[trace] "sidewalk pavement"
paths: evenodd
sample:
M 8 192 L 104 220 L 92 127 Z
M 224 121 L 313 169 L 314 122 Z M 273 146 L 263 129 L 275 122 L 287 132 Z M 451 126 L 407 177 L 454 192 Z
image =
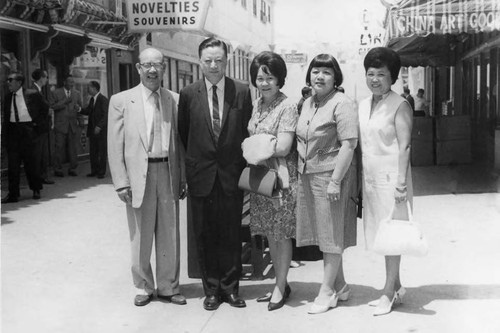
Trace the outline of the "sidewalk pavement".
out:
M 200 281 L 187 278 L 185 201 L 181 203 L 181 290 L 187 298 L 188 305 L 178 306 L 156 300 L 141 308 L 133 306 L 134 291 L 129 266 L 130 254 L 125 209 L 115 194 L 109 176 L 104 179 L 87 178 L 88 163 L 79 166 L 79 177 L 55 178 L 56 184 L 46 185 L 40 201 L 31 200 L 31 192 L 24 186 L 20 203 L 2 205 L 1 254 L 2 301 L 1 308 L 2 332 L 98 333 L 159 332 L 189 333 L 332 332 L 448 332 L 453 333 L 486 332 L 500 332 L 500 189 L 497 175 L 484 170 L 467 166 L 414 168 L 415 198 L 415 218 L 421 221 L 430 245 L 430 254 L 424 258 L 403 257 L 400 277 L 408 291 L 403 303 L 387 316 L 373 317 L 368 301 L 378 298 L 384 283 L 384 262 L 382 257 L 364 250 L 362 224 L 358 220 L 358 246 L 348 249 L 344 255 L 345 274 L 352 291 L 350 299 L 324 314 L 307 315 L 308 303 L 314 300 L 322 279 L 322 262 L 303 262 L 300 267 L 290 269 L 289 280 L 292 290 L 290 299 L 282 309 L 268 313 L 266 304 L 258 303 L 254 299 L 272 289 L 274 280 L 269 277 L 261 281 L 241 280 L 240 294 L 247 302 L 247 308 L 236 309 L 224 304 L 216 311 L 208 312 L 202 308 L 203 293 Z M 2 197 L 6 194 L 6 181 L 2 185 Z

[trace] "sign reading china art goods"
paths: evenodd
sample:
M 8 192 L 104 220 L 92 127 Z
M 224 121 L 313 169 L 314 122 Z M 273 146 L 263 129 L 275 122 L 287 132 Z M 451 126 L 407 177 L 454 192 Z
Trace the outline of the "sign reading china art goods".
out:
M 170 30 L 203 30 L 207 14 L 209 1 L 205 0 L 164 1 L 154 0 L 127 0 L 127 5 L 128 27 L 129 32 L 140 32 Z
M 485 32 L 500 31 L 500 8 L 498 0 L 483 0 L 479 1 L 465 0 L 455 0 L 451 1 L 435 0 L 429 0 L 425 1 L 404 3 L 401 7 L 393 7 L 390 12 L 390 17 L 389 32 L 390 38 L 397 37 L 408 36 L 413 34 L 424 35 L 429 33 L 440 34 L 476 33 Z

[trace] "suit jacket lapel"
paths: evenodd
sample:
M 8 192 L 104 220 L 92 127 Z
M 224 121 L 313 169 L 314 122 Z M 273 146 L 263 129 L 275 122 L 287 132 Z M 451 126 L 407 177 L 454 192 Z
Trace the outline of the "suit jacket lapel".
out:
M 213 131 L 212 118 L 211 120 L 210 110 L 208 102 L 208 98 L 206 85 L 204 79 L 202 79 L 198 88 L 199 101 L 200 101 L 202 111 L 208 127 L 213 141 L 215 142 L 215 136 Z
M 223 116 L 221 126 L 221 134 L 224 127 L 229 113 L 235 97 L 235 88 L 234 84 L 232 80 L 226 77 L 225 78 L 225 82 L 224 101 Z
M 131 106 L 131 112 L 133 117 L 137 123 L 137 127 L 141 140 L 146 151 L 148 150 L 147 131 L 145 116 L 144 106 L 143 104 L 141 87 L 137 86 L 132 92 L 130 100 Z

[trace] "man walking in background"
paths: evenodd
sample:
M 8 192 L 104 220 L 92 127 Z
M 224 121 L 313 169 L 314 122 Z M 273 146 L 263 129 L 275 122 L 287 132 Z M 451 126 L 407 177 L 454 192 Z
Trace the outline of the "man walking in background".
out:
M 184 170 L 184 157 L 177 130 L 177 108 L 172 94 L 167 90 L 159 87 L 165 70 L 162 52 L 153 48 L 147 48 L 140 53 L 136 67 L 142 82 L 136 87 L 112 96 L 110 100 L 108 120 L 108 150 L 110 169 L 114 186 L 120 199 L 125 202 L 131 242 L 132 264 L 132 277 L 137 292 L 133 303 L 137 306 L 144 306 L 151 301 L 156 287 L 150 262 L 153 240 L 155 244 L 157 297 L 161 299 L 179 305 L 186 304 L 186 300 L 179 290 L 180 251 L 179 212 L 179 199 L 183 199 L 186 194 Z
M 186 172 L 191 205 L 192 221 L 197 250 L 198 261 L 201 272 L 205 295 L 204 306 L 205 310 L 216 310 L 222 300 L 234 307 L 246 307 L 245 301 L 238 296 L 241 271 L 241 219 L 243 199 L 243 193 L 238 187 L 238 181 L 246 162 L 242 156 L 241 142 L 248 136 L 247 125 L 251 116 L 252 104 L 248 85 L 236 82 L 225 76 L 227 61 L 227 47 L 225 43 L 215 38 L 208 38 L 199 45 L 200 64 L 204 78 L 182 89 L 179 101 L 179 132 L 186 151 Z
M 100 84 L 96 81 L 90 81 L 88 85 L 88 92 L 91 97 L 88 106 L 81 110 L 81 114 L 88 116 L 87 136 L 90 142 L 90 156 L 91 172 L 86 176 L 91 177 L 97 176 L 100 179 L 104 178 L 106 172 L 107 154 L 107 124 L 109 100 L 105 96 L 100 93 Z
M 68 175 L 73 176 L 77 176 L 76 169 L 78 164 L 77 157 L 77 146 L 79 142 L 78 127 L 78 113 L 82 106 L 82 102 L 81 95 L 78 91 L 74 89 L 74 80 L 72 76 L 68 76 L 64 81 L 64 86 L 55 90 L 52 95 L 51 106 L 54 111 L 55 152 L 54 167 L 54 174 L 58 177 L 64 177 L 62 166 L 65 148 L 69 158 L 69 166 Z

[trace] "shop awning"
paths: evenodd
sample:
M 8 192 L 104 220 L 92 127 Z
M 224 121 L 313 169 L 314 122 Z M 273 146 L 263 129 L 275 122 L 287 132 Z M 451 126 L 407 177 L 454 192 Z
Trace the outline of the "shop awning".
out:
M 455 64 L 457 54 L 455 50 L 458 44 L 469 38 L 473 34 L 483 33 L 488 35 L 492 34 L 496 35 L 500 30 L 500 0 L 404 0 L 389 8 L 386 22 L 387 38 L 388 36 L 387 46 L 397 51 L 400 55 L 405 66 L 450 66 Z

